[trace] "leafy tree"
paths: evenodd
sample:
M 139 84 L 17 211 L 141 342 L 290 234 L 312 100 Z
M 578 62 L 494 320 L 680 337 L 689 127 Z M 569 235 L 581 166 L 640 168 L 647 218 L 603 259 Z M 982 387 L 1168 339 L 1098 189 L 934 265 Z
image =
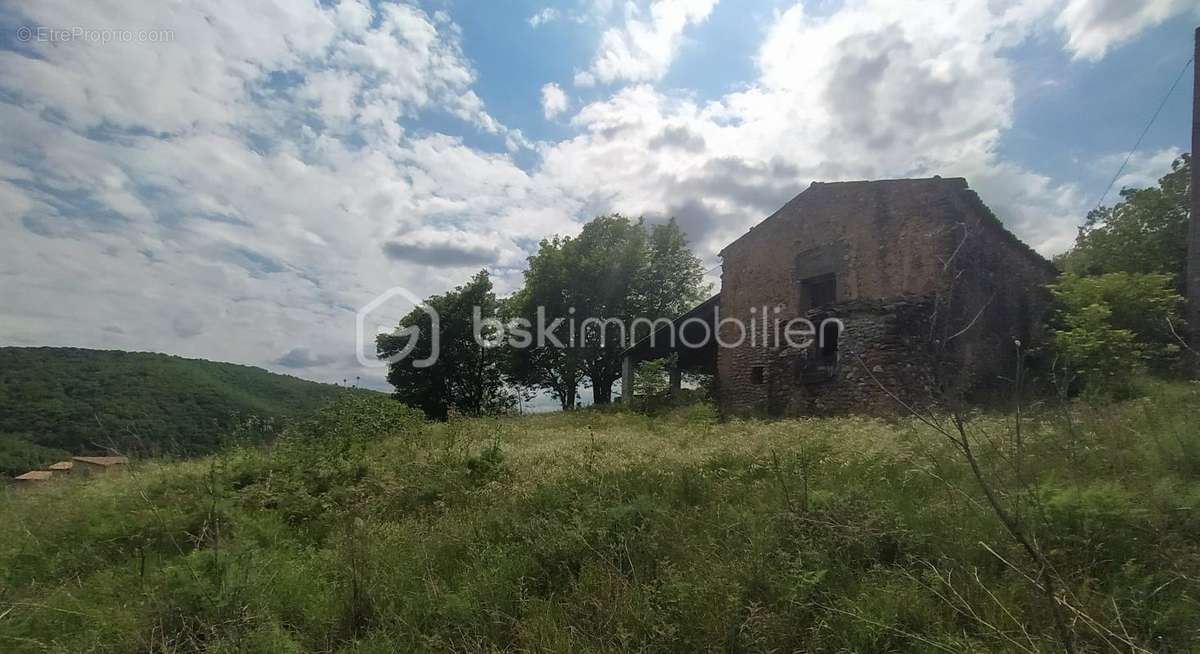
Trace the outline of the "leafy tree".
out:
M 1060 304 L 1054 318 L 1055 344 L 1059 354 L 1072 369 L 1092 385 L 1113 388 L 1113 375 L 1143 365 L 1162 370 L 1173 364 L 1179 351 L 1177 334 L 1185 331 L 1179 316 L 1185 291 L 1187 246 L 1190 211 L 1190 155 L 1184 154 L 1172 163 L 1171 171 L 1160 179 L 1156 188 L 1123 188 L 1119 203 L 1091 211 L 1080 229 L 1073 248 L 1057 259 L 1058 266 L 1067 273 L 1051 288 Z
M 649 226 L 641 219 L 633 220 L 616 214 L 598 217 L 584 225 L 578 238 L 557 237 L 542 241 L 527 270 L 524 289 L 513 298 L 514 315 L 539 327 L 538 308 L 543 310 L 542 326 L 564 346 L 548 341 L 544 346 L 518 350 L 512 354 L 514 378 L 546 388 L 568 409 L 574 406 L 576 390 L 585 375 L 592 387 L 595 404 L 610 403 L 612 385 L 620 375 L 620 352 L 639 335 L 627 331 L 639 317 L 649 320 L 679 315 L 703 298 L 706 289 L 701 286 L 703 268 L 688 248 L 685 237 L 675 221 Z
M 649 253 L 645 223 L 614 215 L 597 217 L 585 225 L 579 237 L 572 243 L 574 254 L 569 261 L 579 303 L 576 307 L 576 317 L 581 320 L 580 338 L 583 366 L 591 383 L 594 404 L 608 404 L 611 400 L 611 386 L 620 375 L 621 365 L 619 354 L 631 341 L 625 332 L 634 317 L 647 313 L 650 251 Z
M 1126 188 L 1121 191 L 1122 200 L 1110 207 L 1101 207 L 1089 213 L 1072 249 L 1060 258 L 1059 263 L 1064 270 L 1079 275 L 1097 275 L 1115 272 L 1168 274 L 1178 293 L 1184 293 L 1190 198 L 1190 155 L 1185 154 L 1172 163 L 1172 171 L 1160 179 L 1157 187 L 1140 189 Z
M 511 324 L 522 320 L 527 327 L 531 342 L 523 345 L 519 344 L 507 350 L 507 360 L 510 379 L 518 385 L 546 390 L 559 401 L 564 410 L 574 408 L 583 375 L 582 353 L 573 340 L 568 321 L 572 316 L 570 309 L 580 302 L 577 279 L 573 277 L 569 260 L 572 255 L 571 238 L 556 237 L 542 241 L 536 254 L 529 258 L 529 267 L 525 272 L 525 285 L 506 302 L 506 318 Z
M 1064 328 L 1055 332 L 1055 349 L 1062 356 L 1067 372 L 1082 381 L 1086 389 L 1092 394 L 1118 394 L 1128 387 L 1131 379 L 1139 369 L 1139 349 L 1132 331 L 1113 327 L 1110 320 L 1112 312 L 1106 305 L 1092 304 L 1063 315 Z
M 1095 276 L 1083 277 L 1068 273 L 1050 286 L 1058 304 L 1055 320 L 1054 343 L 1068 370 L 1077 375 L 1094 391 L 1116 390 L 1122 387 L 1132 374 L 1145 365 L 1161 369 L 1169 365 L 1179 350 L 1173 329 L 1179 329 L 1183 298 L 1173 289 L 1171 275 L 1118 272 Z
M 508 402 L 502 375 L 502 354 L 495 348 L 486 347 L 475 338 L 475 312 L 478 307 L 480 319 L 495 319 L 498 305 L 487 270 L 481 270 L 466 284 L 444 294 L 431 296 L 424 304 L 438 313 L 439 352 L 435 362 L 426 367 L 415 367 L 412 362 L 429 358 L 432 353 L 432 319 L 426 311 L 416 307 L 401 320 L 397 331 L 377 337 L 377 354 L 381 359 L 395 356 L 410 345 L 411 337 L 417 340 L 408 355 L 389 366 L 388 381 L 395 389 L 395 395 L 407 404 L 420 408 L 431 419 L 445 419 L 452 410 L 473 415 L 492 411 Z M 399 332 L 412 326 L 419 329 L 417 337 Z M 480 336 L 486 339 L 492 335 L 485 330 Z

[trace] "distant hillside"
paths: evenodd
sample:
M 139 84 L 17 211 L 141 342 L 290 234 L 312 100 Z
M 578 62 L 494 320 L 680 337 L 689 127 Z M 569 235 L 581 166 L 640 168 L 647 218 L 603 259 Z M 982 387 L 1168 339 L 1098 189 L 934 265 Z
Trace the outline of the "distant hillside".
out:
M 97 452 L 111 446 L 140 453 L 197 453 L 211 450 L 245 416 L 278 418 L 310 414 L 344 389 L 268 372 L 260 368 L 159 354 L 65 348 L 24 348 L 4 347 L 0 349 L 0 468 L 8 472 L 66 453 Z

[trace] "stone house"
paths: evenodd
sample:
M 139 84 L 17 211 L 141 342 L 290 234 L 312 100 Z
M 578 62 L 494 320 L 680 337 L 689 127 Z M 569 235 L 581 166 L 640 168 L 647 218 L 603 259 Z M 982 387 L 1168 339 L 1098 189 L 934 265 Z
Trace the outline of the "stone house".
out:
M 682 370 L 714 373 L 718 403 L 724 415 L 815 415 L 845 413 L 896 414 L 900 403 L 922 404 L 951 385 L 965 393 L 979 393 L 1001 386 L 1014 372 L 1019 341 L 1026 349 L 1039 338 L 1041 321 L 1049 299 L 1043 285 L 1055 276 L 1053 265 L 1007 231 L 962 178 L 938 178 L 816 183 L 722 250 L 721 292 L 710 300 L 634 344 L 625 353 L 624 396 L 631 396 L 630 380 L 636 362 L 676 354 Z M 705 342 L 698 337 L 706 327 L 713 336 Z M 678 388 L 678 372 L 671 381 Z

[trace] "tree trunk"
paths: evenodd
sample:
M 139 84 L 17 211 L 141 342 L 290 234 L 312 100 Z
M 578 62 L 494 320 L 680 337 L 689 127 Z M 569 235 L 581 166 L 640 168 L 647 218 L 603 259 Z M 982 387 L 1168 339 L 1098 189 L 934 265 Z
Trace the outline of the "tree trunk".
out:
M 564 411 L 574 409 L 576 405 L 576 399 L 578 382 L 574 379 L 569 380 L 564 380 L 562 386 L 559 390 L 561 407 Z
M 605 375 L 601 377 L 593 377 L 593 401 L 595 405 L 606 405 L 611 403 L 612 391 L 612 384 L 616 378 Z

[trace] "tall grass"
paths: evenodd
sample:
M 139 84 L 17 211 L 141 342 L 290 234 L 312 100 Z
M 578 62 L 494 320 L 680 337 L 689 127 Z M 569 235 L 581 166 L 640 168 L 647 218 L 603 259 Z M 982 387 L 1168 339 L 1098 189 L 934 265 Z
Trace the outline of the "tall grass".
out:
M 975 652 L 1056 651 L 1057 639 L 1042 597 L 1011 563 L 1020 558 L 954 454 L 917 422 L 857 418 L 718 422 L 711 409 L 699 404 L 654 417 L 607 411 L 425 423 L 395 406 L 355 398 L 330 409 L 268 448 L 241 448 L 199 461 L 141 464 L 124 477 L 62 482 L 42 491 L 9 494 L 0 507 L 0 652 L 67 652 L 740 651 Z M 1107 406 L 1075 405 L 1068 422 L 1056 406 L 1033 411 L 1024 443 L 1039 510 L 1030 514 L 1039 541 L 1067 583 L 1079 651 L 1194 651 L 1200 647 L 1200 386 L 1154 383 L 1145 399 Z M 1003 439 L 982 438 L 978 454 L 989 470 L 1003 470 Z M 1010 417 L 977 416 L 980 434 L 1002 434 Z

